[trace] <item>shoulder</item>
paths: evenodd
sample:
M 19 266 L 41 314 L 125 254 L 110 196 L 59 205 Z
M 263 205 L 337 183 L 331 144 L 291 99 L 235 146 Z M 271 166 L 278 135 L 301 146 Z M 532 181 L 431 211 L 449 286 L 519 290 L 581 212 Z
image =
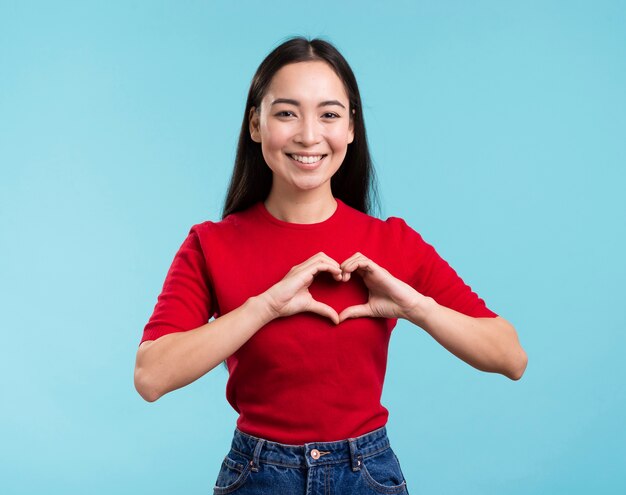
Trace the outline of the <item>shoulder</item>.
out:
M 215 253 L 227 248 L 235 243 L 241 242 L 242 237 L 254 230 L 255 220 L 252 207 L 245 210 L 229 214 L 224 218 L 220 220 L 206 220 L 192 225 L 188 232 L 187 241 L 206 253 L 211 252 Z
M 394 216 L 387 217 L 386 219 L 382 219 L 363 212 L 344 203 L 343 202 L 343 207 L 346 213 L 346 217 L 349 221 L 361 224 L 367 224 L 369 227 L 381 229 L 388 231 L 390 230 L 399 231 L 409 228 L 406 222 L 402 218 Z
M 388 216 L 384 221 L 386 225 L 390 230 L 399 231 L 413 230 L 403 218 L 396 216 Z
M 411 226 L 401 216 L 389 216 L 384 219 L 373 216 L 360 211 L 349 206 L 345 206 L 348 211 L 348 219 L 350 224 L 354 226 L 359 225 L 365 228 L 370 238 L 384 239 L 386 244 L 395 248 L 401 246 L 406 249 L 422 251 L 430 249 L 431 245 L 426 242 L 420 233 Z
M 245 210 L 229 214 L 223 219 L 214 221 L 212 220 L 206 220 L 191 226 L 189 233 L 194 234 L 202 238 L 216 234 L 223 234 L 231 231 L 235 232 L 253 222 L 252 215 L 253 206 Z
M 429 248 L 430 246 L 423 238 L 421 234 L 406 222 L 403 218 L 396 216 L 390 216 L 385 221 L 389 237 L 395 241 L 398 245 L 409 247 L 413 250 L 418 250 L 422 251 Z
M 373 234 L 385 235 L 390 241 L 403 242 L 415 242 L 420 244 L 425 243 L 420 233 L 408 224 L 404 219 L 399 216 L 389 216 L 385 219 L 378 218 L 346 205 L 345 204 L 348 220 L 354 224 L 366 225 L 369 231 Z

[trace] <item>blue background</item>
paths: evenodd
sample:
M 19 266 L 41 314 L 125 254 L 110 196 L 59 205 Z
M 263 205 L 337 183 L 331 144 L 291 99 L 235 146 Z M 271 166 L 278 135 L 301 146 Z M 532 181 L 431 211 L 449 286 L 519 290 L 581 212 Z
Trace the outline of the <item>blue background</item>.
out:
M 441 253 L 492 309 L 514 324 L 530 361 L 521 381 L 478 371 L 449 353 L 421 329 L 401 320 L 393 333 L 383 403 L 390 411 L 388 431 L 412 493 L 454 494 L 625 493 L 625 325 L 626 3 L 617 1 L 500 1 L 354 2 L 238 1 L 21 2 L 0 1 L 0 301 L 1 327 L 0 490 L 3 494 L 58 493 L 210 493 L 237 419 L 225 398 L 226 370 L 220 366 L 189 386 L 147 404 L 132 386 L 137 346 L 175 252 L 193 223 L 218 219 L 231 170 L 249 82 L 259 63 L 271 49 L 291 35 L 320 36 L 336 44 L 353 67 L 362 93 L 368 135 L 382 193 L 383 216 L 401 216 Z

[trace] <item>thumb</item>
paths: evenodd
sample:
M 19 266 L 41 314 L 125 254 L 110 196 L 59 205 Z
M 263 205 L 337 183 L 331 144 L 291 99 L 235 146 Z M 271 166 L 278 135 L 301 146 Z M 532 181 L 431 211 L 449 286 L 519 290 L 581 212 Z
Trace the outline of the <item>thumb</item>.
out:
M 326 317 L 333 321 L 333 323 L 337 324 L 340 322 L 339 317 L 336 311 L 331 307 L 325 304 L 318 301 L 313 300 L 309 306 L 308 310 L 316 313 Z
M 369 304 L 362 304 L 348 307 L 343 310 L 339 315 L 339 322 L 343 321 L 349 318 L 355 318 L 372 316 L 371 308 L 370 308 Z

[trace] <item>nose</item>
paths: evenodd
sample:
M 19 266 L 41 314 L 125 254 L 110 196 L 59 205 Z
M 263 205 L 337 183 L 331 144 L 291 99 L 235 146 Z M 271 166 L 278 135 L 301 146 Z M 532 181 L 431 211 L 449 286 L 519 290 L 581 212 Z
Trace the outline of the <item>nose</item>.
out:
M 320 143 L 321 137 L 320 127 L 314 116 L 309 118 L 304 118 L 302 121 L 294 140 L 298 143 L 304 146 L 311 146 Z

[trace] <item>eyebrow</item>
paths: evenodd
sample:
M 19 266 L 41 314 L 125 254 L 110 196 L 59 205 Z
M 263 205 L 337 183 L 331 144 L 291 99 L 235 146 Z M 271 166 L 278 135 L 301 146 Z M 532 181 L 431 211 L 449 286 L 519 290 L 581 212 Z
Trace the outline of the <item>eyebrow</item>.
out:
M 282 103 L 289 104 L 300 107 L 300 103 L 297 100 L 285 98 L 277 98 L 272 102 L 270 106 Z M 345 109 L 345 106 L 337 100 L 327 100 L 319 103 L 317 108 L 325 106 L 330 106 L 334 105 L 339 106 Z

